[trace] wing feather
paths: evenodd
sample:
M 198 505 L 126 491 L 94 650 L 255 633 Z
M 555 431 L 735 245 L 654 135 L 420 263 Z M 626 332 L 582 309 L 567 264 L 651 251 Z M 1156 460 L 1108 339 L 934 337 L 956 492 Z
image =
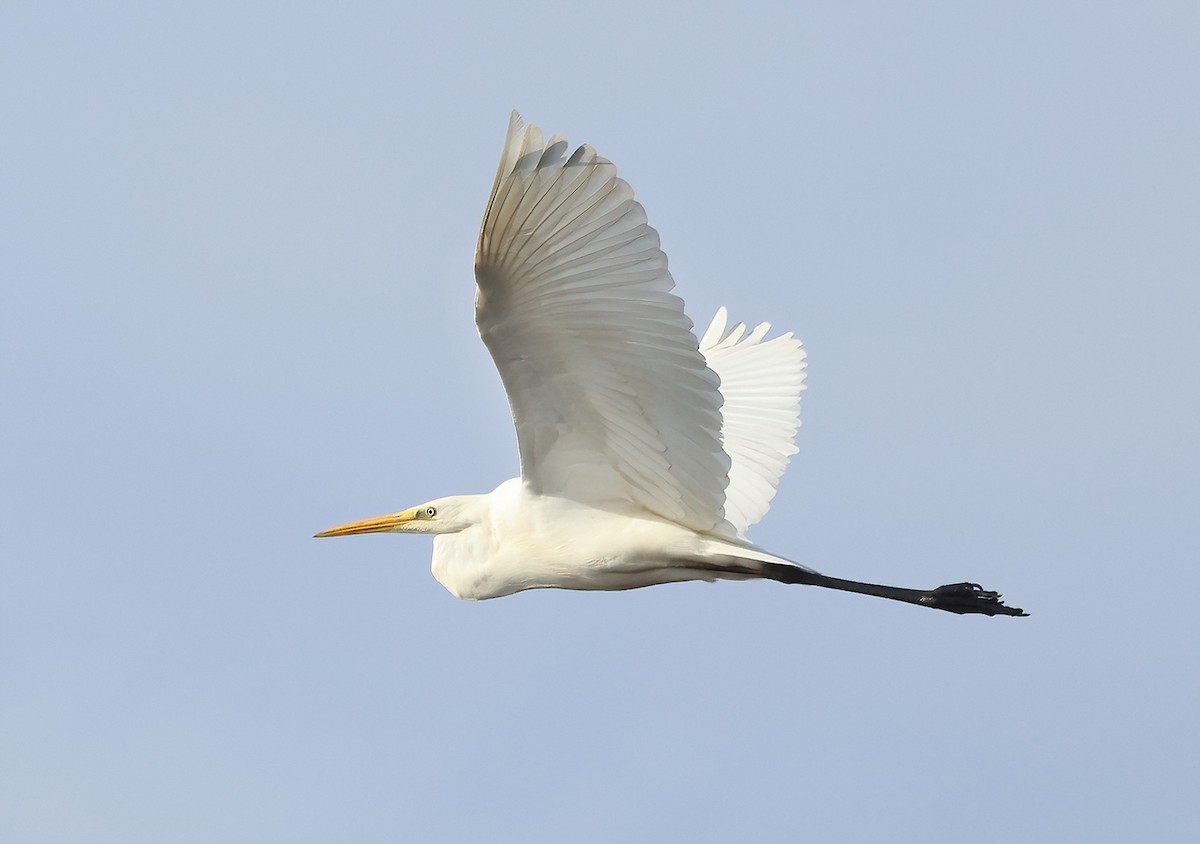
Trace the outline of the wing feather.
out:
M 524 125 L 514 111 L 478 241 L 475 263 L 477 325 L 505 384 L 517 432 L 523 480 L 535 491 L 597 504 L 625 501 L 696 530 L 732 534 L 723 510 L 730 460 L 721 446 L 721 398 L 715 373 L 707 366 L 680 299 L 670 292 L 674 286 L 658 237 L 628 184 L 617 176 L 615 166 L 584 144 L 567 157 L 568 142 L 558 134 L 545 141 L 538 127 Z
M 793 441 L 800 424 L 800 400 L 804 385 L 806 355 L 800 342 L 789 333 L 767 340 L 770 324 L 762 323 L 748 333 L 741 323 L 727 330 L 727 311 L 721 307 L 702 338 L 699 346 L 709 365 L 720 377 L 724 403 L 721 410 L 723 446 L 731 460 L 725 506 L 726 519 L 743 539 L 747 529 L 765 515 L 775 494 L 777 485 L 790 459 L 797 451 Z

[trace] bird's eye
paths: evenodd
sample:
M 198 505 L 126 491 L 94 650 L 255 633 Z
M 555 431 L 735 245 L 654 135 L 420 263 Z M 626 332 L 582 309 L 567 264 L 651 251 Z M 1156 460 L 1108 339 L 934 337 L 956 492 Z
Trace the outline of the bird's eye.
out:
M 433 518 L 436 514 L 436 508 L 432 507 L 427 507 L 425 511 L 425 516 L 428 518 Z

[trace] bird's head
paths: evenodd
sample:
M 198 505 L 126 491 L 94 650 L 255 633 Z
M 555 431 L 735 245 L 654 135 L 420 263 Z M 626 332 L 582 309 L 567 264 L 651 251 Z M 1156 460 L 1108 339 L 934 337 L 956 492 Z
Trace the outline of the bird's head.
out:
M 452 496 L 431 501 L 399 512 L 342 524 L 317 533 L 314 537 L 329 537 L 368 533 L 394 532 L 399 533 L 442 534 L 462 531 L 478 521 L 477 510 L 484 496 Z

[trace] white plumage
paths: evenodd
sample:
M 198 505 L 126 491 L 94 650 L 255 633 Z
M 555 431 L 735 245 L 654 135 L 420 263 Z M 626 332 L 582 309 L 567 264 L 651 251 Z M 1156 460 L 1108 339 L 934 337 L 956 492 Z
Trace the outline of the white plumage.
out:
M 492 598 L 531 588 L 624 589 L 682 580 L 763 578 L 856 591 L 955 611 L 1018 614 L 972 583 L 923 592 L 831 579 L 751 545 L 745 531 L 765 515 L 794 448 L 805 369 L 805 351 L 790 333 L 768 339 L 769 324 L 730 327 L 722 307 L 699 342 L 677 296 L 657 234 L 613 165 L 585 144 L 572 152 L 559 134 L 547 138 L 513 112 L 475 255 L 477 325 L 504 382 L 517 432 L 522 474 L 485 495 L 450 496 L 396 513 L 334 527 L 318 537 L 387 531 L 436 534 L 432 573 L 452 594 L 469 599 Z
M 720 448 L 720 381 L 705 363 L 680 299 L 670 292 L 674 285 L 656 234 L 628 184 L 617 177 L 615 167 L 586 144 L 566 158 L 567 141 L 553 135 L 545 145 L 538 127 L 524 126 L 514 112 L 492 195 L 485 213 L 475 258 L 477 325 L 505 384 L 517 431 L 522 477 L 532 493 L 593 503 L 626 499 L 650 512 L 697 531 L 720 529 L 728 458 Z
M 719 376 L 722 399 L 722 446 L 731 461 L 724 510 L 725 518 L 741 537 L 766 514 L 790 457 L 798 451 L 793 441 L 800 424 L 800 393 L 804 389 L 805 353 L 800 342 L 789 333 L 767 340 L 770 325 L 764 322 L 748 333 L 742 322 L 727 331 L 727 311 L 721 307 L 698 344 L 708 366 Z

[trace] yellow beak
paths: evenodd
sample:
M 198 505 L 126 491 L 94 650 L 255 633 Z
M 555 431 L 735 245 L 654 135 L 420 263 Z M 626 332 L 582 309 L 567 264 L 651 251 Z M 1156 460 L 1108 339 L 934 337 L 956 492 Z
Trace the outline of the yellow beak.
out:
M 313 535 L 317 538 L 392 531 L 396 529 L 403 524 L 414 520 L 416 516 L 416 507 L 404 511 L 387 515 L 373 517 L 336 526 Z

